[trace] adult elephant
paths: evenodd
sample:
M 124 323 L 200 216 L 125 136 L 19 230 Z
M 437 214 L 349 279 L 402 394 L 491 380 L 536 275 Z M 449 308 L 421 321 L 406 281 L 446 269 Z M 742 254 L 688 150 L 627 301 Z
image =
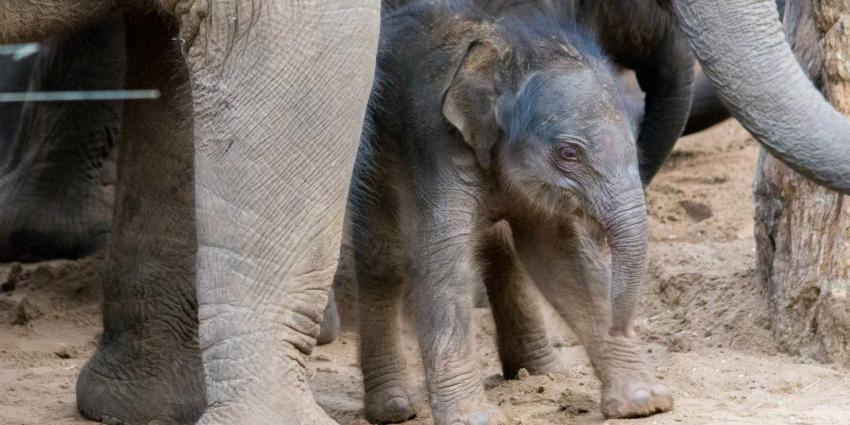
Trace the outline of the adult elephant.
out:
M 83 0 L 46 2 L 10 0 L 0 5 L 0 42 L 32 41 L 89 25 L 108 25 L 118 12 L 126 13 L 126 88 L 159 88 L 163 94 L 158 101 L 129 101 L 124 104 L 117 193 L 104 302 L 104 331 L 99 349 L 80 374 L 77 390 L 79 411 L 92 419 L 139 424 L 151 422 L 261 424 L 332 423 L 310 396 L 303 364 L 313 345 L 335 264 L 348 182 L 372 78 L 379 26 L 378 0 L 271 2 L 254 0 L 180 1 L 150 2 Z
M 76 0 L 52 3 L 10 0 L 0 7 L 0 42 L 32 40 L 98 20 L 117 11 L 131 9 L 127 27 L 127 88 L 159 87 L 164 95 L 158 102 L 126 102 L 119 162 L 119 183 L 104 308 L 104 334 L 98 351 L 82 372 L 78 384 L 78 407 L 88 417 L 133 423 L 191 423 L 202 414 L 200 423 L 265 424 L 332 423 L 310 397 L 303 359 L 313 346 L 335 262 L 348 179 L 373 71 L 379 16 L 377 0 L 311 1 L 218 0 L 214 2 L 161 2 L 154 14 L 141 14 L 149 2 Z M 800 71 L 784 40 L 773 5 L 766 0 L 658 0 L 664 7 L 673 7 L 703 67 L 732 113 L 770 150 L 803 174 L 845 193 L 850 192 L 850 124 L 825 102 Z

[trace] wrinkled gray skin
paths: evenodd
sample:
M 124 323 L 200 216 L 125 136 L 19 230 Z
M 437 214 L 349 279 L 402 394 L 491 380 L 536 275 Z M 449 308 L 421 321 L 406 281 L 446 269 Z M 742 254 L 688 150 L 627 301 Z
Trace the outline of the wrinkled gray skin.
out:
M 337 257 L 345 199 L 373 73 L 379 23 L 379 1 L 276 2 L 275 8 L 256 0 L 218 0 L 214 2 L 128 2 L 84 0 L 45 2 L 10 0 L 0 5 L 0 43 L 29 41 L 84 28 L 122 10 L 128 13 L 125 88 L 160 88 L 163 97 L 156 101 L 124 102 L 115 213 L 104 301 L 104 332 L 98 351 L 81 372 L 77 386 L 78 408 L 88 418 L 124 423 L 279 424 L 334 423 L 311 398 L 303 365 L 315 341 Z M 124 39 L 120 29 L 101 40 Z
M 722 102 L 746 129 L 773 155 L 807 178 L 845 194 L 850 192 L 850 123 L 824 99 L 802 71 L 785 40 L 775 4 L 769 1 L 735 0 L 724 2 L 722 6 L 711 5 L 701 0 L 679 0 L 672 2 L 682 27 L 707 77 L 713 82 Z
M 694 96 L 691 111 L 683 134 L 686 135 L 698 132 L 717 124 L 731 117 L 731 113 L 723 104 L 712 83 L 697 65 L 696 77 L 694 83 Z M 796 48 L 795 34 L 798 33 L 796 19 L 798 15 L 797 9 L 800 2 L 793 1 L 787 3 L 791 10 L 786 11 L 786 2 L 782 0 L 776 0 L 776 6 L 781 18 L 788 17 L 785 23 L 785 29 L 789 37 L 789 41 L 794 49 L 799 63 L 804 64 L 804 70 L 808 71 L 807 68 L 812 61 L 810 56 L 814 53 Z M 801 43 L 805 45 L 812 45 L 815 43 Z
M 644 276 L 646 248 L 646 210 L 635 142 L 637 124 L 627 114 L 618 90 L 615 71 L 589 36 L 562 31 L 541 12 L 524 18 L 495 20 L 458 1 L 439 6 L 423 1 L 395 11 L 382 20 L 382 45 L 378 55 L 378 81 L 371 100 L 371 127 L 360 149 L 350 199 L 356 279 L 359 285 L 360 358 L 366 392 L 366 416 L 374 422 L 400 422 L 415 415 L 400 340 L 399 312 L 402 292 L 410 293 L 434 419 L 437 425 L 507 423 L 497 408 L 486 401 L 481 376 L 477 373 L 472 334 L 473 284 L 483 272 L 497 325 L 505 376 L 514 376 L 520 366 L 541 374 L 558 366 L 540 317 L 523 288 L 528 276 L 580 337 L 603 384 L 602 410 L 606 417 L 641 417 L 672 408 L 672 394 L 651 374 L 631 327 L 638 288 Z M 604 255 L 610 249 L 611 269 Z
M 127 38 L 148 46 L 127 63 L 142 64 L 126 80 L 144 89 L 163 81 L 164 98 L 157 102 L 128 102 L 123 113 L 125 126 L 135 129 L 122 144 L 121 164 L 139 164 L 119 172 L 117 216 L 110 259 L 115 277 L 107 282 L 103 339 L 98 353 L 81 374 L 78 389 L 79 408 L 90 417 L 133 424 L 190 422 L 205 411 L 200 423 L 250 424 L 331 423 L 309 395 L 303 364 L 317 334 L 329 276 L 334 267 L 347 182 L 372 77 L 378 27 L 378 0 L 304 2 L 280 1 L 270 8 L 265 0 L 217 0 L 213 2 L 140 2 L 138 9 L 150 6 L 166 13 L 137 21 Z M 848 138 L 850 127 L 806 80 L 784 42 L 774 6 L 765 0 L 677 0 L 675 9 L 710 80 L 721 86 L 723 102 L 765 144 L 800 172 L 845 192 L 850 185 Z M 7 0 L 0 4 L 0 42 L 35 40 L 83 27 L 138 2 L 80 0 L 52 1 Z M 200 305 L 197 316 L 191 306 L 196 297 Z
M 90 254 L 105 242 L 109 223 L 110 206 L 101 179 L 101 169 L 105 159 L 111 154 L 119 133 L 121 110 L 120 102 L 92 102 L 0 103 L 0 236 L 0 261 L 24 261 L 58 258 L 77 258 Z M 17 60 L 10 56 L 0 58 L 0 89 L 5 92 L 84 90 L 112 89 L 123 85 L 125 60 L 121 22 L 115 21 L 95 26 L 88 26 L 72 33 L 53 36 L 43 41 L 38 54 Z

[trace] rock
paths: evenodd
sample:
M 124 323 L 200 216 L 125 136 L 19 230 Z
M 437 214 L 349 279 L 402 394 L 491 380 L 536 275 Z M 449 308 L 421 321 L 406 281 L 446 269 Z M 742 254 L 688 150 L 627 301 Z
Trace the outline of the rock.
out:
M 524 368 L 520 368 L 517 373 L 516 377 L 518 380 L 522 380 L 526 379 L 530 377 L 530 373 Z
M 68 349 L 67 347 L 61 347 L 60 349 L 53 353 L 61 359 L 69 359 L 73 356 L 72 355 Z
M 688 200 L 683 200 L 678 203 L 685 211 L 688 216 L 695 222 L 700 222 L 712 217 L 713 213 L 709 206 L 701 203 Z

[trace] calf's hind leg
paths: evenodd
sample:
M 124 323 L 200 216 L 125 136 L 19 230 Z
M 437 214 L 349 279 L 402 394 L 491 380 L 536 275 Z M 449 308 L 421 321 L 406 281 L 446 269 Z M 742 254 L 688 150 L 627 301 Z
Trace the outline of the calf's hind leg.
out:
M 510 225 L 505 221 L 499 221 L 485 232 L 478 248 L 478 255 L 481 259 L 483 277 L 493 314 L 497 332 L 497 343 L 504 376 L 509 379 L 515 378 L 519 368 L 524 368 L 532 374 L 543 374 L 556 371 L 559 365 L 557 356 L 547 336 L 544 322 L 537 301 L 529 291 L 530 281 L 518 258 L 513 246 Z
M 657 381 L 644 358 L 640 341 L 636 337 L 612 336 L 610 332 L 612 318 L 608 281 L 610 274 L 598 239 L 584 228 L 536 220 L 512 222 L 517 251 L 536 285 L 576 333 L 584 346 L 602 384 L 602 412 L 608 419 L 646 416 L 673 409 L 673 398 L 669 390 Z

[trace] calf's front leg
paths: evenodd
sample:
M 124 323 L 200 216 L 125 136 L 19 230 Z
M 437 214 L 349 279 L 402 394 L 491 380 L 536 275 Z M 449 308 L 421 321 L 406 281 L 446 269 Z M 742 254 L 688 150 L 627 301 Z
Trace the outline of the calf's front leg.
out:
M 536 285 L 576 333 L 584 346 L 602 384 L 602 413 L 608 418 L 622 418 L 646 416 L 673 409 L 673 398 L 669 390 L 657 381 L 644 357 L 641 342 L 635 337 L 611 334 L 612 314 L 609 293 L 610 272 L 602 251 L 601 238 L 591 233 L 592 229 L 553 222 L 516 220 L 512 222 L 517 249 Z
M 468 197 L 466 189 L 443 188 L 442 192 L 428 204 L 434 205 L 420 219 L 408 254 L 411 303 L 415 311 L 416 328 L 424 364 L 434 422 L 438 425 L 483 425 L 507 423 L 498 409 L 487 402 L 474 350 L 473 314 L 474 306 L 473 284 L 477 278 L 477 271 L 473 264 L 474 260 L 472 233 L 476 223 L 475 200 Z M 433 184 L 427 187 L 441 187 Z

